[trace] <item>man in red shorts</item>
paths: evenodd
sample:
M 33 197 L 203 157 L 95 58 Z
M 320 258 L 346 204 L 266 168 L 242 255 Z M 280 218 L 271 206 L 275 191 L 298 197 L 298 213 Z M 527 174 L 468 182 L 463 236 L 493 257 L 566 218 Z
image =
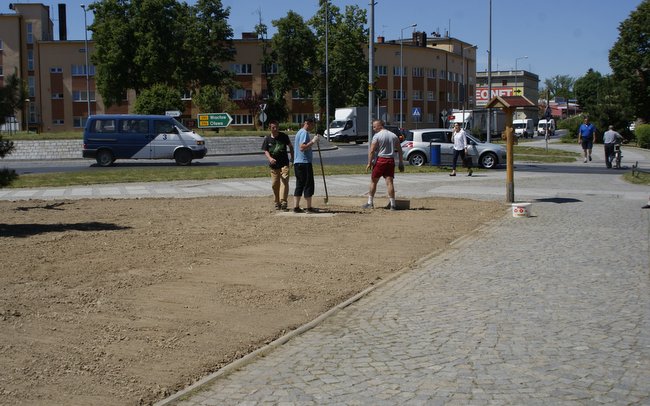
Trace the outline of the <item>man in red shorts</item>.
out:
M 397 153 L 399 158 L 399 163 L 398 167 L 400 172 L 404 172 L 404 167 L 402 149 L 397 135 L 385 129 L 383 120 L 375 120 L 372 124 L 374 134 L 368 156 L 368 162 L 366 171 L 372 169 L 370 186 L 368 196 L 368 202 L 361 207 L 367 209 L 374 208 L 374 197 L 379 179 L 384 176 L 386 183 L 387 191 L 390 201 L 385 208 L 396 211 L 395 193 L 393 181 L 395 165 L 394 154 Z

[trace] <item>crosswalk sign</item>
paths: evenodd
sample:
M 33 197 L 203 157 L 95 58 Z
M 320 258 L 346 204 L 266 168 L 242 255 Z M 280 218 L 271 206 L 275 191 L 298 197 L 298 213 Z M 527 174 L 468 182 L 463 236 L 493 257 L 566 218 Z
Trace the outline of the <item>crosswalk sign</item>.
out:
M 414 107 L 412 111 L 412 116 L 415 117 L 420 117 L 421 115 L 421 109 L 418 107 Z

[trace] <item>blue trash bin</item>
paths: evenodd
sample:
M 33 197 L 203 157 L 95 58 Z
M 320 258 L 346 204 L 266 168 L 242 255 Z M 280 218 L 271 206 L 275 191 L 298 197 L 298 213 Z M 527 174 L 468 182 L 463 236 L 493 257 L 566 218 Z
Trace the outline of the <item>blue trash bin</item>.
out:
M 430 144 L 430 165 L 433 166 L 439 166 L 441 161 L 441 150 L 440 145 L 438 145 Z

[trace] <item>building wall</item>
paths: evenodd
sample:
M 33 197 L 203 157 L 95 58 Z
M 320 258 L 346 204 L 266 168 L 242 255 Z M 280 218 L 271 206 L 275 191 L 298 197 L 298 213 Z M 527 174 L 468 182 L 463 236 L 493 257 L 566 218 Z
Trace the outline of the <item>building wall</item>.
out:
M 510 70 L 508 71 L 491 71 L 492 91 L 492 96 L 488 97 L 488 77 L 487 72 L 477 72 L 477 77 L 476 98 L 478 107 L 484 106 L 491 97 L 497 96 L 507 96 L 522 95 L 536 104 L 539 98 L 539 76 L 525 70 Z M 513 119 L 522 119 L 529 118 L 538 121 L 539 117 L 539 109 L 535 107 L 531 108 L 518 110 L 513 114 Z

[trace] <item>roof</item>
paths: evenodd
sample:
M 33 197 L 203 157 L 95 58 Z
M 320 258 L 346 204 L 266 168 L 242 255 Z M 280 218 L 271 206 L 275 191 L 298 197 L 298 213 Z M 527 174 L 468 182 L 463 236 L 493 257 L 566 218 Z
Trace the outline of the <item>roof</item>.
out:
M 529 107 L 536 107 L 536 105 L 530 100 L 523 96 L 495 96 L 489 100 L 485 107 L 488 108 L 506 108 Z

